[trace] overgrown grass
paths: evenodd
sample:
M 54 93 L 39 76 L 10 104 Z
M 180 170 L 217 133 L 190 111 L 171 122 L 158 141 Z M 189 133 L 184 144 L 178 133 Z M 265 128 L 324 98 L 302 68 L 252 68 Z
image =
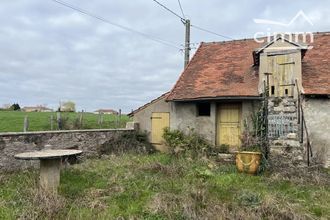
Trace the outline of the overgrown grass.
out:
M 122 156 L 109 156 L 96 160 L 89 160 L 63 170 L 61 174 L 61 183 L 58 197 L 46 198 L 37 189 L 38 172 L 31 171 L 2 175 L 0 179 L 0 219 L 34 218 L 45 219 L 113 219 L 120 217 L 127 219 L 250 219 L 309 219 L 330 218 L 330 197 L 329 174 L 322 171 L 313 171 L 314 179 L 309 177 L 304 179 L 303 175 L 290 177 L 276 173 L 266 174 L 262 176 L 250 176 L 237 173 L 234 165 L 221 165 L 207 159 L 192 159 L 180 157 L 179 158 L 163 154 L 143 155 L 126 154 Z
M 16 132 L 23 131 L 24 118 L 27 114 L 29 121 L 29 131 L 38 131 L 51 130 L 51 117 L 52 115 L 54 120 L 53 125 L 53 129 L 57 130 L 56 116 L 56 112 L 31 112 L 9 111 L 0 111 L 0 132 Z M 127 121 L 129 121 L 128 116 L 124 115 L 121 116 L 120 121 L 118 120 L 118 116 L 114 115 L 103 115 L 103 122 L 101 126 L 98 123 L 99 116 L 97 114 L 89 113 L 83 113 L 83 123 L 81 129 L 111 128 L 124 127 Z M 75 123 L 79 122 L 80 113 L 75 113 L 62 113 L 62 118 L 65 119 L 67 118 L 67 126 L 73 128 Z

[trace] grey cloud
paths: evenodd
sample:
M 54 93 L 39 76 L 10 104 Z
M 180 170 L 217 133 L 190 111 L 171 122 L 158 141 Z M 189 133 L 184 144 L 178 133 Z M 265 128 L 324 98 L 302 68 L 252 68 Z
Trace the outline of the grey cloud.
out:
M 72 100 L 76 102 L 78 109 L 83 109 L 91 111 L 97 108 L 107 108 L 122 109 L 127 112 L 170 90 L 182 71 L 183 65 L 183 54 L 177 49 L 166 46 L 86 16 L 48 0 L 2 0 L 0 7 L 0 104 L 18 102 L 22 105 L 48 104 L 48 106 L 55 108 L 60 100 Z M 315 31 L 327 31 L 330 22 L 329 1 L 321 0 L 316 3 L 311 1 L 288 2 L 283 0 L 274 2 L 258 0 L 224 1 L 215 1 L 181 0 L 186 15 L 191 19 L 192 23 L 225 35 L 235 38 L 252 37 L 256 31 L 267 30 L 267 27 L 257 25 L 253 22 L 253 18 L 260 18 L 282 20 L 290 20 L 299 10 L 303 10 L 313 21 L 314 25 L 311 29 Z M 150 0 L 125 1 L 110 1 L 104 0 L 90 1 L 66 0 L 67 2 L 92 12 L 111 21 L 171 42 L 179 46 L 184 42 L 184 27 L 180 20 L 163 9 Z M 210 41 L 220 41 L 225 39 L 192 28 L 192 37 L 191 42 Z M 163 3 L 180 14 L 177 1 L 164 1 Z M 301 28 L 305 25 L 297 23 L 295 28 Z

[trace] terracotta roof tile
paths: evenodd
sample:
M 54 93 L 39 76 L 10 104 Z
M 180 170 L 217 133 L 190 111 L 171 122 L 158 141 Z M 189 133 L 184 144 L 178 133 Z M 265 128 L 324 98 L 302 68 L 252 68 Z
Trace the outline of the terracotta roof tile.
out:
M 330 95 L 330 32 L 327 33 L 318 33 L 314 34 L 314 42 L 310 45 L 314 47 L 307 51 L 302 61 L 302 73 L 304 93 L 307 94 L 319 94 Z
M 230 96 L 258 96 L 257 86 L 258 86 L 257 68 L 252 67 L 253 61 L 252 53 L 259 45 L 253 40 L 239 40 L 235 41 L 214 43 L 202 43 L 187 67 L 180 77 L 167 99 L 170 100 L 185 100 L 203 98 L 212 98 Z
M 240 40 L 212 43 L 202 43 L 187 67 L 181 75 L 167 98 L 168 101 L 183 100 L 187 100 L 228 97 L 254 97 L 259 96 L 258 91 L 258 67 L 253 67 L 253 58 L 252 54 L 255 49 L 260 48 L 261 45 L 254 41 L 254 39 Z M 303 71 L 303 86 L 306 94 L 330 94 L 330 83 L 329 79 L 330 65 L 329 61 L 330 47 L 330 33 L 316 33 L 314 39 L 314 43 L 310 45 L 314 48 L 306 52 L 302 65 Z

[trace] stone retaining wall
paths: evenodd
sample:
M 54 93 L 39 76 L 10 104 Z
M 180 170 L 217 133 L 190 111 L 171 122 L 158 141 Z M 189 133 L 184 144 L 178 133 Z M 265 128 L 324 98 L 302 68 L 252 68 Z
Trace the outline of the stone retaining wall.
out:
M 59 131 L 32 132 L 6 133 L 0 133 L 0 171 L 11 171 L 38 165 L 38 161 L 23 161 L 14 159 L 14 155 L 19 153 L 45 149 L 45 148 L 52 149 L 79 149 L 83 151 L 83 157 L 88 157 L 97 156 L 97 150 L 102 144 L 119 136 L 126 132 L 133 132 L 135 129 L 99 129 L 95 130 L 81 130 Z

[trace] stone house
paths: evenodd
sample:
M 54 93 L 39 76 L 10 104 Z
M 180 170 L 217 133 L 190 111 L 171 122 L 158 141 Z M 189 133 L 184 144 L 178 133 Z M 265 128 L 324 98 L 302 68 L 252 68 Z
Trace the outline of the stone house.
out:
M 240 137 L 244 128 L 244 122 L 249 121 L 250 115 L 259 108 L 265 88 L 268 88 L 269 95 L 268 106 L 268 134 L 271 152 L 293 157 L 298 161 L 306 161 L 311 155 L 312 149 L 314 158 L 326 165 L 330 166 L 330 139 L 329 135 L 330 129 L 330 58 L 330 32 L 313 33 L 313 41 L 308 44 L 294 41 L 282 36 L 275 37 L 267 43 L 261 44 L 252 39 L 248 39 L 208 43 L 202 43 L 170 92 L 165 94 L 131 113 L 135 122 L 140 123 L 140 129 L 149 132 L 149 139 L 156 145 L 162 146 L 162 128 L 167 127 L 187 132 L 192 129 L 202 135 L 213 145 L 229 145 L 232 150 L 237 149 L 240 145 Z
M 118 115 L 118 112 L 112 109 L 99 109 L 93 112 L 95 114 L 105 114 Z
M 53 109 L 48 108 L 43 106 L 27 106 L 29 107 L 24 107 L 23 106 L 22 111 L 27 112 L 53 112 Z

